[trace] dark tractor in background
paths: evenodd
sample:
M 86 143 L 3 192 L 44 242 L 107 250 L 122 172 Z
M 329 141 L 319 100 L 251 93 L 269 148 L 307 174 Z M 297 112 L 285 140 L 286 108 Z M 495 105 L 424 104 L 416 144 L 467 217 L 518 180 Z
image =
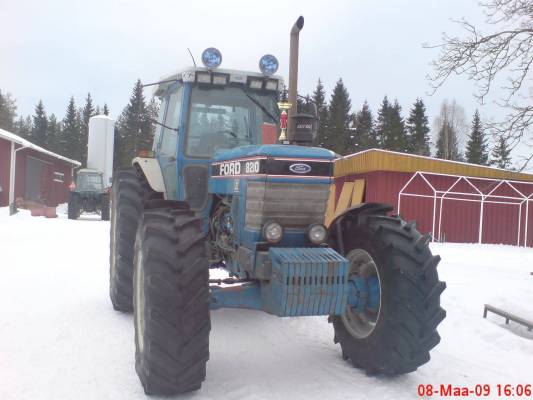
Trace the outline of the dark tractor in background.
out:
M 104 185 L 103 173 L 96 170 L 88 169 L 82 169 L 77 172 L 76 183 L 72 185 L 68 201 L 68 219 L 78 219 L 82 213 L 100 214 L 102 220 L 107 221 L 110 219 L 110 202 L 109 191 Z

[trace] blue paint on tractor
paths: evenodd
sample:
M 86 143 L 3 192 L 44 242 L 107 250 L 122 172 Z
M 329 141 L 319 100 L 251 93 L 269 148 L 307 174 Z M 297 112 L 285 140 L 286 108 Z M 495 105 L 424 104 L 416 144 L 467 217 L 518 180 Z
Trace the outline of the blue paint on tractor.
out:
M 323 148 L 263 143 L 263 128 L 277 126 L 279 91 L 245 89 L 240 83 L 223 86 L 201 84 L 193 81 L 184 82 L 180 81 L 169 85 L 157 95 L 161 96 L 160 121 L 154 140 L 153 149 L 161 167 L 167 199 L 187 202 L 191 209 L 200 216 L 212 262 L 226 269 L 231 276 L 247 280 L 247 284 L 236 287 L 211 286 L 212 308 L 229 307 L 258 309 L 280 316 L 303 315 L 341 315 L 346 307 L 350 285 L 348 281 L 348 261 L 332 249 L 311 244 L 306 233 L 309 226 L 315 223 L 322 223 L 333 175 L 334 152 Z M 267 243 L 260 231 L 269 218 L 283 225 L 283 237 L 278 243 Z M 285 198 L 290 194 L 290 202 Z
M 323 148 L 289 145 L 280 145 L 275 144 L 271 145 L 256 145 L 242 146 L 231 149 L 219 150 L 214 154 L 213 159 L 214 162 L 227 160 L 266 155 L 273 157 L 307 158 L 316 159 L 333 160 L 335 157 L 335 153 L 329 150 Z
M 379 281 L 376 276 L 371 276 L 367 278 L 363 276 L 355 276 L 348 280 L 349 284 L 348 299 L 347 303 L 355 312 L 362 313 L 368 311 L 377 312 L 379 308 L 380 296 L 380 290 Z

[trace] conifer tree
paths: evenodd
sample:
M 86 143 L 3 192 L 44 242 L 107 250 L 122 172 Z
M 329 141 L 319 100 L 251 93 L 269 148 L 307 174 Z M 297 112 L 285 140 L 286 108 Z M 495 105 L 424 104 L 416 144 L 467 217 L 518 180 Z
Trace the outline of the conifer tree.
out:
M 107 116 L 109 115 L 109 109 L 107 104 L 105 103 L 103 107 L 103 109 L 102 113 Z
M 0 128 L 4 129 L 10 132 L 14 132 L 16 129 L 16 110 L 17 108 L 15 99 L 11 95 L 10 93 L 3 93 L 0 89 Z
M 378 111 L 378 115 L 375 129 L 376 133 L 377 144 L 379 148 L 383 148 L 386 134 L 386 132 L 390 130 L 389 121 L 388 114 L 389 116 L 391 106 L 388 100 L 388 96 L 385 96 L 382 101 L 381 105 Z
M 58 143 L 60 139 L 61 131 L 61 127 L 59 122 L 56 117 L 53 113 L 48 117 L 47 138 L 47 149 L 48 149 L 54 152 L 59 152 L 59 148 Z
M 339 154 L 344 155 L 348 154 L 352 151 L 351 142 L 351 132 L 350 127 L 351 117 L 350 113 L 351 103 L 347 90 L 343 83 L 342 79 L 339 79 L 332 93 L 330 102 L 327 132 L 327 139 L 323 146 Z
M 61 133 L 58 142 L 58 152 L 65 156 L 80 161 L 79 157 L 81 153 L 79 149 L 80 147 L 80 139 L 81 135 L 80 130 L 80 121 L 79 114 L 76 108 L 74 97 L 71 97 L 68 104 L 65 116 L 63 120 Z
M 358 111 L 354 118 L 355 132 L 354 130 L 355 141 L 358 145 L 357 151 L 361 151 L 369 149 L 378 147 L 378 141 L 374 127 L 374 119 L 372 113 L 366 100 L 365 99 L 362 109 Z
M 430 130 L 429 125 L 428 118 L 426 114 L 426 107 L 421 99 L 417 99 L 414 104 L 407 121 L 408 143 L 408 150 L 410 153 L 424 156 L 430 156 L 430 141 L 429 134 Z
M 407 136 L 406 133 L 405 124 L 402 116 L 401 115 L 401 107 L 396 99 L 394 103 L 390 109 L 390 116 L 389 114 L 391 131 L 386 135 L 384 143 L 384 148 L 390 150 L 401 152 L 406 152 L 408 148 Z
M 492 158 L 490 164 L 499 168 L 505 169 L 509 169 L 511 165 L 512 161 L 510 155 L 511 150 L 508 143 L 508 139 L 504 133 L 498 136 L 496 144 L 493 149 L 491 154 Z
M 317 134 L 315 140 L 315 145 L 319 147 L 326 147 L 327 137 L 328 112 L 328 108 L 326 102 L 326 94 L 323 85 L 319 77 L 317 85 L 313 93 L 312 98 L 316 105 L 319 120 Z
M 47 133 L 48 121 L 45 110 L 42 100 L 40 100 L 35 108 L 35 112 L 32 118 L 33 120 L 31 133 L 31 137 L 30 141 L 39 146 L 46 148 L 47 142 Z
M 468 139 L 465 155 L 467 162 L 482 165 L 487 165 L 488 161 L 488 157 L 487 142 L 482 124 L 480 120 L 480 116 L 477 109 L 474 114 L 472 123 L 471 132 Z
M 84 167 L 85 165 L 86 167 L 87 157 L 88 131 L 89 129 L 89 120 L 94 114 L 95 116 L 95 111 L 90 93 L 88 93 L 85 101 L 85 105 L 81 112 L 81 127 L 80 134 L 81 132 L 80 143 L 81 148 L 80 151 L 80 161 Z
M 16 126 L 15 130 L 16 134 L 20 136 L 25 139 L 30 140 L 31 137 L 32 121 L 30 116 L 24 117 L 20 116 L 17 122 L 16 121 Z
M 394 151 L 405 152 L 408 146 L 407 141 L 407 137 L 405 128 L 405 124 L 401 115 L 401 107 L 397 101 L 397 100 L 391 105 L 386 95 L 378 113 L 378 121 L 376 130 L 379 143 L 381 148 Z
M 135 84 L 131 95 L 129 104 L 125 107 L 120 116 L 117 124 L 118 128 L 118 134 L 121 145 L 119 156 L 119 165 L 128 165 L 139 150 L 150 148 L 152 143 L 154 128 L 153 124 L 150 120 L 148 107 L 147 107 L 140 78 Z

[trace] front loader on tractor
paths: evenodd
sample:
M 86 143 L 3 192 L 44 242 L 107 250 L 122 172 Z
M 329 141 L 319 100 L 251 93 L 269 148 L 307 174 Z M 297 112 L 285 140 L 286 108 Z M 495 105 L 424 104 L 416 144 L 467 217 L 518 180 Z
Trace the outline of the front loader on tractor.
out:
M 436 268 L 440 257 L 431 255 L 427 236 L 422 236 L 413 224 L 391 215 L 392 207 L 385 204 L 364 203 L 338 214 L 327 227 L 324 222 L 336 155 L 331 151 L 311 146 L 316 127 L 316 108 L 308 104 L 306 115 L 297 108 L 298 35 L 304 24 L 301 16 L 292 28 L 288 103 L 283 97 L 283 79 L 274 75 L 278 61 L 269 54 L 260 60 L 261 73 L 220 69 L 221 53 L 211 47 L 202 56 L 205 67 L 188 68 L 155 84 L 155 94 L 161 98 L 161 110 L 152 150 L 133 160 L 132 166 L 114 175 L 111 215 L 110 295 L 114 309 L 134 313 L 136 370 L 146 393 L 164 395 L 197 390 L 205 378 L 209 353 L 210 311 L 224 307 L 259 310 L 278 316 L 327 316 L 333 327 L 335 343 L 340 343 L 343 358 L 370 374 L 396 375 L 414 371 L 430 359 L 429 351 L 441 341 L 436 329 L 445 316 L 439 298 L 446 285 L 439 280 Z M 209 268 L 225 268 L 231 277 L 222 280 L 209 278 Z

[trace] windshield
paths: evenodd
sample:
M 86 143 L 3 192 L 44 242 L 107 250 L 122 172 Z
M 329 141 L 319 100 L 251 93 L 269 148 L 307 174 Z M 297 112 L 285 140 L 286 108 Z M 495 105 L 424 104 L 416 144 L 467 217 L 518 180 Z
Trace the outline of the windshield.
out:
M 276 93 L 248 90 L 242 87 L 217 87 L 209 86 L 204 88 L 199 85 L 192 88 L 191 101 L 191 107 L 186 144 L 186 155 L 194 157 L 210 158 L 217 149 L 228 149 L 240 146 L 263 143 L 263 132 L 274 130 L 279 119 L 278 114 Z
M 77 189 L 80 191 L 86 191 L 103 190 L 103 180 L 101 174 L 93 173 L 83 173 L 78 175 L 77 180 Z

